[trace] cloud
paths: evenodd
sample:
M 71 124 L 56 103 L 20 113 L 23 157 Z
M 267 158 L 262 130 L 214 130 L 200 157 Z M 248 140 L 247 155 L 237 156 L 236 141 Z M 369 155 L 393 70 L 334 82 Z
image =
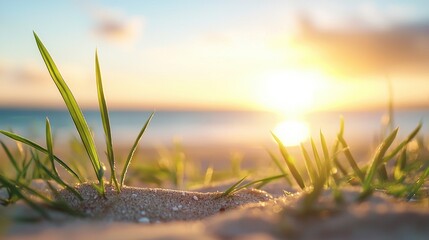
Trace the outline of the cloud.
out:
M 364 75 L 374 73 L 387 73 L 401 69 L 425 70 L 429 61 L 429 22 L 411 23 L 396 24 L 384 29 L 365 27 L 354 28 L 352 24 L 346 29 L 326 29 L 316 26 L 310 18 L 306 17 L 301 17 L 299 21 L 300 29 L 300 33 L 296 35 L 292 42 L 294 47 L 300 49 L 304 49 L 305 54 L 302 55 L 300 61 L 308 65 L 320 66 L 324 69 L 335 73 Z
M 144 25 L 144 17 L 140 15 L 131 16 L 127 15 L 119 10 L 105 7 L 101 6 L 97 6 L 86 1 L 80 1 L 81 5 L 91 18 L 93 23 L 91 31 L 98 37 L 109 42 L 117 44 L 131 46 L 135 44 L 141 37 L 143 33 Z
M 37 66 L 33 64 L 29 64 L 15 65 L 8 63 L 4 62 L 0 62 L 0 83 L 19 85 L 36 84 L 46 83 L 49 76 L 45 71 L 40 70 Z
M 103 11 L 98 14 L 95 21 L 94 32 L 98 36 L 104 39 L 118 43 L 123 43 L 132 45 L 141 37 L 143 29 L 144 24 L 143 17 L 139 16 L 128 17 L 124 15 L 117 14 L 113 14 L 108 11 Z

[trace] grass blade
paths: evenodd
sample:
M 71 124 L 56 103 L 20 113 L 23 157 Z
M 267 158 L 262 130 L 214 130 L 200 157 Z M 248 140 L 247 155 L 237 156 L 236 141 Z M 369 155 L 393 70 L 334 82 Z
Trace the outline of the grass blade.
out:
M 327 145 L 326 140 L 321 130 L 320 132 L 320 137 L 322 148 L 323 154 L 325 161 L 325 167 L 326 173 L 327 178 L 329 178 L 331 171 L 332 164 L 331 163 L 331 159 L 329 153 L 329 151 Z
M 308 153 L 306 149 L 305 150 L 305 146 L 301 143 L 301 150 L 304 157 L 305 163 L 307 170 L 309 176 L 312 184 L 315 184 L 319 177 L 316 170 L 315 169 L 312 163 Z
M 248 177 L 246 176 L 244 177 L 235 183 L 226 190 L 219 196 L 222 197 L 227 196 L 229 195 L 233 193 L 231 192 L 234 192 L 237 187 L 238 186 Z
M 49 53 L 35 32 L 34 34 L 35 39 L 40 52 L 48 70 L 62 97 L 66 105 L 72 119 L 77 130 L 91 162 L 95 173 L 99 183 L 99 189 L 103 195 L 105 190 L 103 178 L 104 170 L 97 153 L 95 143 L 92 134 L 80 108 L 77 103 L 71 91 L 61 75 Z
M 410 142 L 411 142 L 418 133 L 420 130 L 422 126 L 422 125 L 421 121 L 416 128 L 408 135 L 406 139 L 399 144 L 392 152 L 383 158 L 383 162 L 386 162 L 391 159 L 399 152 Z
M 152 112 L 150 116 L 147 120 L 143 127 L 139 133 L 130 151 L 124 166 L 122 171 L 120 183 L 120 187 L 121 189 L 124 184 L 126 175 L 128 168 L 136 150 L 140 140 L 150 122 L 154 115 L 154 112 Z
M 9 132 L 2 130 L 0 130 L 0 133 L 16 141 L 20 142 L 33 148 L 43 153 L 48 154 L 49 154 L 47 149 L 44 148 L 36 143 L 32 142 L 32 141 L 25 138 L 14 133 Z M 79 182 L 83 182 L 82 181 L 78 174 L 77 174 L 65 163 L 59 158 L 58 157 L 54 155 L 53 158 L 54 156 L 55 161 L 59 163 L 65 169 L 71 174 L 79 180 Z
M 285 170 L 281 165 L 279 160 L 277 158 L 272 152 L 267 149 L 267 151 L 271 158 L 274 162 L 278 168 L 285 178 L 285 180 L 290 184 L 288 185 L 292 185 L 292 183 L 288 176 L 287 172 Z
M 292 175 L 302 190 L 303 189 L 305 188 L 305 185 L 303 179 L 301 175 L 297 169 L 294 162 L 293 161 L 290 156 L 285 147 L 279 138 L 272 132 L 271 133 L 273 137 L 277 143 L 279 147 L 281 153 Z
M 19 168 L 18 164 L 16 160 L 12 154 L 9 149 L 4 143 L 3 141 L 0 141 L 0 143 L 6 154 L 8 158 L 12 164 L 16 171 L 18 175 L 20 174 L 21 170 Z
M 10 193 L 16 196 L 20 199 L 21 199 L 25 202 L 42 216 L 47 219 L 50 219 L 50 217 L 45 209 L 40 206 L 28 197 L 24 195 L 21 191 L 17 186 L 17 182 L 13 182 L 0 174 L 0 181 L 1 185 L 7 188 Z
M 345 140 L 343 135 L 344 133 L 344 120 L 342 117 L 340 120 L 340 131 L 337 136 L 338 140 L 342 145 L 344 149 L 344 154 L 346 157 L 356 176 L 360 179 L 363 184 L 365 177 L 365 175 L 364 174 L 358 166 L 352 154 L 351 153 L 350 148 Z
M 240 190 L 256 184 L 259 183 L 260 183 L 257 188 L 259 188 L 265 185 L 274 180 L 284 177 L 284 176 L 282 173 L 281 175 L 277 175 L 256 180 L 250 182 L 242 185 L 240 187 L 240 185 L 246 177 L 239 181 L 237 185 L 237 183 L 233 185 L 235 187 L 226 195 L 230 195 Z M 222 196 L 224 196 L 223 194 Z
M 48 158 L 51 164 L 52 170 L 56 174 L 54 175 L 59 176 L 58 172 L 55 166 L 54 162 L 53 145 L 52 136 L 50 123 L 48 118 L 46 118 L 46 141 L 48 153 Z
M 313 138 L 310 139 L 310 140 L 313 153 L 313 156 L 315 160 L 317 166 L 318 172 L 318 174 L 322 179 L 325 174 L 324 170 L 323 170 L 324 168 L 321 161 L 318 151 Z
M 101 73 L 99 63 L 98 54 L 96 50 L 95 57 L 96 79 L 99 106 L 105 137 L 107 153 L 108 162 L 110 167 L 111 175 L 110 181 L 114 185 L 118 192 L 120 192 L 120 188 L 116 176 L 116 171 L 113 147 L 111 133 L 110 123 L 107 106 L 105 99 L 103 87 L 102 82 Z
M 384 155 L 385 155 L 388 149 L 396 138 L 398 132 L 398 128 L 396 128 L 389 136 L 385 138 L 379 146 L 374 156 L 373 160 L 365 177 L 363 184 L 363 191 L 360 197 L 360 200 L 363 200 L 368 194 L 368 193 L 372 191 L 371 186 L 374 176 L 376 172 L 379 168 L 383 162 Z

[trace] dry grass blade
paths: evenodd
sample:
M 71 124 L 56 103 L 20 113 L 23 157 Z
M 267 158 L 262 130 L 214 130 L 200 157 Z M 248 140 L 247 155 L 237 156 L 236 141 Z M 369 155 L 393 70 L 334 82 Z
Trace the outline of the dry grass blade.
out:
M 104 171 L 103 167 L 99 159 L 94 140 L 88 125 L 81 110 L 68 86 L 65 82 L 49 53 L 41 41 L 38 37 L 36 33 L 34 33 L 35 39 L 40 52 L 49 72 L 61 95 L 66 105 L 72 119 L 77 130 L 91 162 L 99 183 L 97 189 L 103 196 L 105 191 L 104 187 L 104 183 L 103 179 Z
M 105 99 L 103 87 L 102 82 L 101 73 L 99 63 L 98 54 L 96 50 L 95 57 L 96 83 L 97 89 L 99 106 L 105 137 L 107 153 L 108 162 L 110 167 L 111 175 L 111 181 L 114 185 L 116 189 L 120 192 L 120 187 L 116 177 L 116 171 L 114 155 L 112 140 L 111 132 L 110 123 L 107 106 Z

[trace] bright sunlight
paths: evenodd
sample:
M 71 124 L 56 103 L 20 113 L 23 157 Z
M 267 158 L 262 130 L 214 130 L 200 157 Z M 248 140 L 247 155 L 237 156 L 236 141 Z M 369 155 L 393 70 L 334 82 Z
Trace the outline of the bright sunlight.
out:
M 318 89 L 322 85 L 326 78 L 320 73 L 314 71 L 294 70 L 282 70 L 280 71 L 276 71 L 266 74 L 261 77 L 262 85 L 260 91 L 260 100 L 266 107 L 274 111 L 290 116 L 295 116 L 310 111 L 314 106 L 314 95 Z
M 303 142 L 309 138 L 309 128 L 307 124 L 305 122 L 296 120 L 288 120 L 278 124 L 273 131 L 276 135 L 282 142 L 285 146 L 296 146 Z

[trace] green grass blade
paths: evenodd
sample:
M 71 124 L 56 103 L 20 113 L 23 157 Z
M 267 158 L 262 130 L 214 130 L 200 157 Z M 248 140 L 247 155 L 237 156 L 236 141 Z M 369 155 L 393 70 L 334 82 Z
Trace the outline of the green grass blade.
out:
M 401 153 L 395 164 L 394 171 L 393 175 L 395 180 L 398 181 L 402 180 L 404 176 L 404 171 L 403 171 L 407 163 L 407 150 L 408 149 L 404 148 Z
M 356 176 L 360 179 L 363 184 L 365 177 L 365 175 L 364 174 L 358 166 L 350 150 L 350 148 L 347 143 L 343 136 L 344 132 L 344 120 L 342 117 L 340 120 L 340 130 L 337 136 L 338 141 L 341 143 L 344 149 L 344 154 L 349 163 L 353 170 Z
M 316 170 L 315 169 L 313 165 L 309 156 L 308 152 L 302 142 L 301 145 L 301 151 L 303 155 L 304 159 L 308 174 L 310 178 L 312 184 L 314 184 L 318 181 L 319 177 Z
M 50 121 L 47 117 L 46 120 L 46 141 L 48 153 L 48 158 L 51 164 L 52 170 L 56 176 L 60 176 L 59 175 L 54 163 L 53 144 Z
M 43 153 L 48 154 L 49 154 L 47 149 L 46 149 L 34 142 L 25 138 L 14 133 L 9 132 L 2 130 L 0 130 L 0 133 L 16 141 L 20 142 L 33 148 Z M 82 181 L 78 174 L 77 174 L 64 162 L 61 159 L 54 155 L 55 156 L 53 156 L 56 162 L 57 162 L 72 175 L 77 178 L 81 183 Z
M 396 138 L 398 132 L 398 128 L 396 128 L 389 136 L 385 138 L 379 146 L 375 154 L 372 162 L 368 170 L 363 183 L 363 197 L 366 197 L 366 192 L 371 190 L 371 184 L 373 180 L 375 174 L 378 169 L 383 162 L 383 158 L 386 153 L 388 149 Z
M 233 193 L 236 188 L 248 177 L 246 176 L 244 177 L 235 183 L 222 193 L 220 196 L 221 197 L 227 196 Z
M 113 147 L 111 133 L 110 123 L 107 106 L 105 99 L 103 87 L 102 82 L 101 73 L 99 63 L 98 54 L 96 50 L 95 57 L 96 79 L 99 106 L 103 127 L 105 135 L 106 146 L 108 162 L 110 167 L 111 175 L 111 183 L 114 184 L 115 188 L 120 192 L 119 184 L 117 180 L 115 163 Z
M 277 175 L 268 177 L 265 178 L 252 181 L 246 184 L 244 184 L 240 186 L 236 185 L 235 188 L 227 195 L 230 195 L 240 190 L 248 187 L 259 183 L 258 188 L 259 188 L 265 185 L 274 180 L 276 180 L 284 177 L 282 173 L 281 175 Z
M 407 196 L 407 199 L 408 201 L 412 199 L 422 186 L 425 182 L 425 181 L 429 174 L 429 168 L 428 166 L 425 170 L 415 183 L 411 186 L 410 191 Z
M 121 189 L 124 184 L 125 180 L 127 171 L 131 161 L 133 157 L 138 145 L 141 138 L 154 115 L 154 112 L 152 112 L 150 116 L 147 120 L 143 127 L 139 133 L 129 153 L 126 161 L 122 171 L 120 183 L 120 187 Z
M 94 140 L 88 125 L 81 110 L 68 86 L 63 79 L 61 75 L 49 53 L 35 32 L 34 34 L 35 39 L 40 52 L 49 72 L 61 95 L 66 105 L 72 119 L 77 130 L 91 162 L 95 173 L 99 182 L 100 189 L 102 189 L 102 194 L 104 194 L 103 167 L 99 159 Z
M 83 200 L 83 199 L 79 192 L 69 185 L 62 180 L 60 176 L 56 172 L 52 172 L 45 166 L 36 158 L 35 159 L 36 165 L 38 168 L 39 169 L 43 170 L 48 177 L 53 180 L 68 190 L 78 198 L 78 199 Z
M 323 155 L 325 160 L 325 169 L 326 173 L 325 173 L 328 178 L 329 178 L 331 171 L 331 169 L 332 165 L 330 156 L 326 141 L 326 139 L 321 130 L 320 133 L 320 137 L 322 148 Z
M 420 130 L 422 126 L 422 125 L 421 121 L 416 128 L 408 135 L 406 139 L 399 144 L 391 153 L 384 157 L 383 162 L 386 162 L 391 159 L 397 154 L 410 142 L 411 142 L 418 133 Z
M 324 170 L 324 168 L 321 161 L 320 156 L 319 154 L 313 138 L 310 139 L 310 140 L 313 153 L 313 156 L 315 160 L 318 171 L 318 175 L 321 177 L 323 177 L 323 175 L 325 175 L 323 168 Z
M 301 189 L 304 189 L 305 187 L 304 181 L 301 175 L 297 169 L 291 157 L 287 151 L 285 147 L 279 138 L 272 132 L 271 134 L 277 143 L 279 147 L 281 153 L 292 175 Z
M 280 161 L 278 159 L 272 152 L 267 149 L 267 151 L 271 158 L 274 162 L 280 171 L 283 175 L 285 179 L 289 184 L 290 185 L 292 185 L 292 183 L 288 176 L 288 174 L 285 169 L 281 166 Z
M 17 186 L 18 182 L 13 181 L 6 178 L 0 174 L 0 181 L 1 185 L 7 188 L 10 193 L 16 196 L 20 199 L 21 199 L 42 216 L 47 219 L 50 219 L 50 217 L 45 209 L 40 206 L 28 197 L 24 195 L 21 191 Z
M 10 162 L 11 162 L 17 173 L 19 175 L 21 171 L 18 165 L 17 161 L 10 151 L 9 149 L 3 141 L 0 141 L 0 143 L 6 154 Z

